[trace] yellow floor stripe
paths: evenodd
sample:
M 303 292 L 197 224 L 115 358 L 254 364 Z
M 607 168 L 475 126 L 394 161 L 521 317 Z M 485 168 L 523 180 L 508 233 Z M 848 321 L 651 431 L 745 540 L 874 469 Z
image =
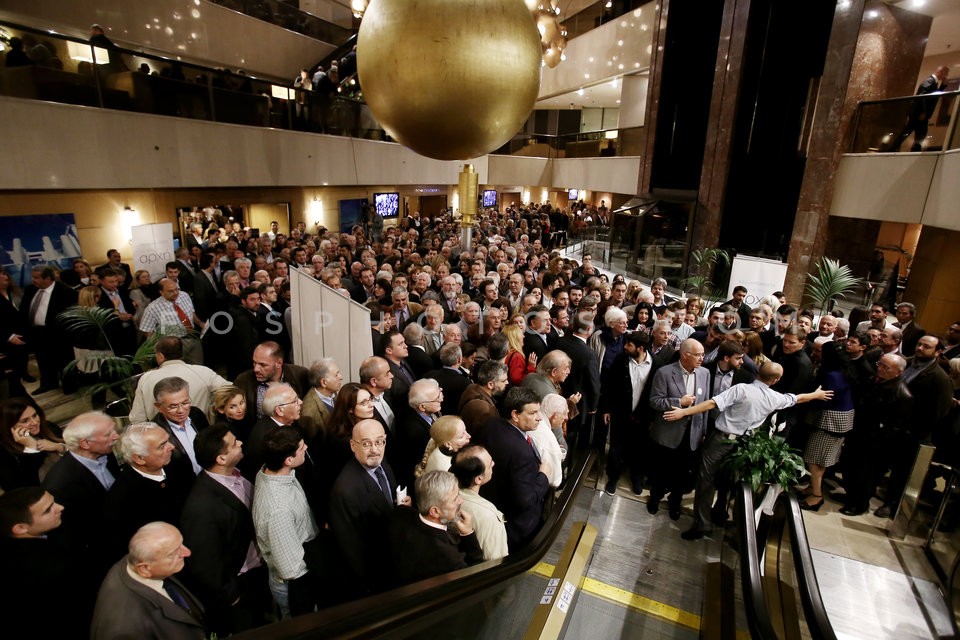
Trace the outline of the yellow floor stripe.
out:
M 583 591 L 616 603 L 643 614 L 650 615 L 695 630 L 700 630 L 700 616 L 605 583 L 589 578 L 585 578 L 582 587 Z M 540 561 L 530 572 L 547 578 L 552 577 L 555 566 Z M 743 639 L 749 638 L 749 634 L 742 630 L 737 630 L 737 637 Z

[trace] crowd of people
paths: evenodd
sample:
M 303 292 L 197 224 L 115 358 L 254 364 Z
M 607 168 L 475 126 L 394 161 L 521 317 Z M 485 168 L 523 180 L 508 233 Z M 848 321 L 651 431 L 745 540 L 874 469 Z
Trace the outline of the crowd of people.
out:
M 157 365 L 139 376 L 125 429 L 99 410 L 82 413 L 62 429 L 46 420 L 41 406 L 25 392 L 0 404 L 0 523 L 3 533 L 0 567 L 20 577 L 18 592 L 3 602 L 21 615 L 40 615 L 48 604 L 35 596 L 56 586 L 76 594 L 50 623 L 69 635 L 167 637 L 221 636 L 515 553 L 534 538 L 578 450 L 594 448 L 603 457 L 604 492 L 647 492 L 647 511 L 656 515 L 665 499 L 670 519 L 683 518 L 682 498 L 695 489 L 693 523 L 682 537 L 699 539 L 727 520 L 726 442 L 760 428 L 776 429 L 803 452 L 810 474 L 802 508 L 819 509 L 828 472 L 840 470 L 845 515 L 861 515 L 878 489 L 884 494 L 876 516 L 894 514 L 919 443 L 933 442 L 947 462 L 955 458 L 960 379 L 960 321 L 941 338 L 918 327 L 914 305 L 872 306 L 863 321 L 832 312 L 816 317 L 774 293 L 749 306 L 746 287 L 737 286 L 731 300 L 712 306 L 696 296 L 673 299 L 663 278 L 644 284 L 597 269 L 588 253 L 578 262 L 560 256 L 559 212 L 545 205 L 482 212 L 474 248 L 462 249 L 453 216 L 410 216 L 373 238 L 368 228 L 309 234 L 302 223 L 285 236 L 276 223 L 255 238 L 245 228 L 197 218 L 185 230 L 183 245 L 158 281 L 126 267 L 115 250 L 97 269 L 78 259 L 70 272 L 39 265 L 22 295 L 0 274 L 4 351 L 25 382 L 30 350 L 40 371 L 40 392 L 56 388 L 70 349 L 99 349 L 126 356 L 150 339 Z M 369 309 L 372 353 L 349 377 L 333 359 L 291 362 L 289 273 L 296 268 Z M 58 313 L 80 302 L 109 310 L 108 345 L 72 344 Z M 605 220 L 605 212 L 586 206 L 566 221 Z M 216 314 L 230 316 L 229 332 L 217 329 Z

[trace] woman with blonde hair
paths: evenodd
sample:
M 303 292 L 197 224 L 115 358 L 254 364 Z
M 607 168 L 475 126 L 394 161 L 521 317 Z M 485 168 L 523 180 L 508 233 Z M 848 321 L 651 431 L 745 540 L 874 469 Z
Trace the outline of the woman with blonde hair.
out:
M 249 429 L 243 427 L 247 409 L 245 394 L 240 388 L 233 385 L 227 385 L 214 390 L 212 404 L 209 417 L 212 424 L 226 426 L 238 439 L 245 440 Z
M 133 277 L 133 281 L 130 285 L 129 292 L 130 298 L 135 308 L 133 321 L 135 325 L 139 327 L 140 320 L 146 308 L 152 301 L 147 292 L 151 284 L 150 275 L 148 271 L 144 270 L 137 270 Z
M 79 290 L 78 297 L 78 306 L 89 308 L 96 307 L 99 300 L 102 294 L 100 287 L 94 286 L 84 286 Z
M 511 323 L 505 326 L 501 332 L 507 339 L 508 345 L 508 352 L 504 362 L 508 368 L 508 380 L 511 385 L 520 385 L 526 375 L 536 370 L 536 355 L 531 352 L 529 360 L 523 355 L 523 338 L 524 332 L 519 325 Z
M 459 417 L 451 415 L 441 417 L 434 421 L 430 428 L 431 439 L 427 444 L 422 460 L 417 466 L 414 472 L 416 478 L 427 472 L 436 470 L 443 471 L 450 470 L 452 455 L 468 444 L 470 440 L 470 435 L 466 430 L 465 424 Z

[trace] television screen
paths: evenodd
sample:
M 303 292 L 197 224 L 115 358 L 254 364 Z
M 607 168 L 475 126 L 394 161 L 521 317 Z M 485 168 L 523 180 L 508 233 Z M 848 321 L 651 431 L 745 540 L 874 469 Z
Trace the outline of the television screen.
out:
M 390 193 L 374 193 L 374 203 L 377 214 L 383 218 L 396 218 L 399 214 L 399 193 L 394 192 Z
M 497 192 L 494 190 L 484 190 L 482 198 L 482 207 L 495 207 L 497 203 Z
M 574 201 L 578 200 L 579 196 L 579 190 L 577 189 L 569 189 L 568 194 L 568 199 L 572 201 Z

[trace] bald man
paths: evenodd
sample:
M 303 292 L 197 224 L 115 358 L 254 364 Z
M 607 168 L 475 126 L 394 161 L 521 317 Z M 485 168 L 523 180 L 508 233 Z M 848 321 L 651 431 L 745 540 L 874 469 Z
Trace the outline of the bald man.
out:
M 681 536 L 686 540 L 696 540 L 711 532 L 713 521 L 725 521 L 726 504 L 718 505 L 715 513 L 711 514 L 716 489 L 715 477 L 724 460 L 734 449 L 727 442 L 763 426 L 767 418 L 773 413 L 809 401 L 830 399 L 834 393 L 818 387 L 814 392 L 801 394 L 782 394 L 771 389 L 783 374 L 783 368 L 777 363 L 767 361 L 761 366 L 759 378 L 752 383 L 736 385 L 706 401 L 684 408 L 677 407 L 664 413 L 663 417 L 667 422 L 680 420 L 686 417 L 707 412 L 715 408 L 719 411 L 714 427 L 706 437 L 702 450 L 694 508 L 694 525 Z

